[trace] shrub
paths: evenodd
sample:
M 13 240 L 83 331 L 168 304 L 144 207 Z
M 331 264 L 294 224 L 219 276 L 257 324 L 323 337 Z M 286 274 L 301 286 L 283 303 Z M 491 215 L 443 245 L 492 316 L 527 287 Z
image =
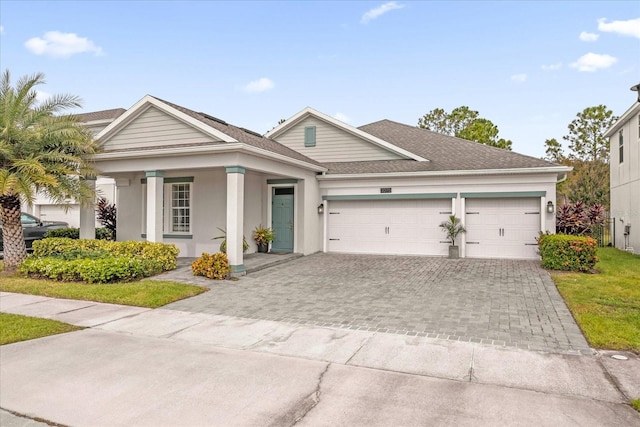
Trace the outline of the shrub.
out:
M 109 235 L 111 240 L 115 240 L 116 236 L 117 214 L 117 210 L 115 204 L 109 204 L 106 198 L 102 197 L 98 200 L 96 207 L 97 219 L 104 227 L 110 231 Z
M 227 256 L 225 253 L 217 253 L 211 254 L 203 253 L 202 256 L 192 263 L 192 269 L 194 276 L 203 276 L 212 279 L 224 279 L 228 278 L 230 272 L 230 268 Z
M 564 234 L 577 235 L 589 235 L 598 227 L 603 227 L 605 224 L 605 212 L 601 204 L 595 204 L 587 208 L 583 202 L 578 201 L 573 204 L 565 204 L 559 207 L 556 214 L 556 232 Z
M 67 252 L 78 250 L 93 252 L 105 251 L 110 253 L 115 256 L 122 256 L 132 258 L 136 258 L 144 263 L 145 268 L 149 270 L 149 275 L 156 274 L 160 272 L 175 269 L 177 265 L 177 258 L 179 251 L 175 245 L 171 244 L 158 243 L 143 241 L 125 241 L 121 242 L 100 240 L 82 239 L 77 240 L 66 238 L 48 238 L 46 239 L 33 242 L 33 255 L 37 257 L 45 257 L 58 255 Z
M 89 283 L 106 283 L 124 281 L 132 281 L 146 276 L 145 261 L 134 258 L 108 255 L 97 258 L 80 258 L 68 260 L 58 257 L 28 257 L 19 267 L 19 271 L 28 276 L 46 278 L 61 281 L 85 281 Z
M 597 241 L 590 237 L 558 234 L 554 235 L 548 234 L 541 234 L 538 239 L 539 251 L 542 258 L 542 266 L 548 269 L 570 271 L 580 271 L 584 272 L 589 271 L 593 268 L 598 260 L 597 255 Z
M 79 239 L 79 228 L 61 228 L 47 231 L 44 236 L 46 238 L 60 237 L 62 238 Z M 96 228 L 95 233 L 95 238 L 101 240 L 112 240 L 112 234 L 110 230 L 106 228 Z

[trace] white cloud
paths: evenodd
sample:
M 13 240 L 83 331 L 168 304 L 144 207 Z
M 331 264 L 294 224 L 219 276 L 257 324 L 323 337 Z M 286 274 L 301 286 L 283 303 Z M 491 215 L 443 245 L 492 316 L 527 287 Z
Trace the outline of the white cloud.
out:
M 38 91 L 40 90 L 36 91 L 36 101 L 39 103 L 41 103 L 45 101 L 51 97 L 53 95 L 52 94 L 42 91 Z
M 629 36 L 634 37 L 640 39 L 640 18 L 632 19 L 625 21 L 612 21 L 608 23 L 606 22 L 606 18 L 602 18 L 598 20 L 598 30 L 604 32 L 610 32 L 625 36 Z
M 262 76 L 262 78 L 250 82 L 244 87 L 244 91 L 248 93 L 258 93 L 266 91 L 271 89 L 275 87 L 275 83 L 268 78 Z
M 579 38 L 582 41 L 589 42 L 593 42 L 597 40 L 598 40 L 599 36 L 598 34 L 586 32 L 584 31 L 580 33 Z
M 80 37 L 74 33 L 64 33 L 57 31 L 51 31 L 44 33 L 43 38 L 37 37 L 32 38 L 25 42 L 25 46 L 28 50 L 37 55 L 47 55 L 53 57 L 67 58 L 75 54 L 82 53 L 88 53 L 92 52 L 96 55 L 102 55 L 102 48 L 95 45 L 94 42 L 84 37 Z
M 405 7 L 404 5 L 401 5 L 394 1 L 390 1 L 376 8 L 370 10 L 363 14 L 361 19 L 361 23 L 365 24 L 372 20 L 376 19 L 382 15 L 396 9 L 401 9 Z
M 586 54 L 581 57 L 575 62 L 571 64 L 571 67 L 576 68 L 582 72 L 593 72 L 599 69 L 608 68 L 610 67 L 618 61 L 615 57 L 605 54 L 596 54 L 591 52 Z
M 340 112 L 337 112 L 334 116 L 334 118 L 340 121 L 345 123 L 349 123 L 351 120 L 351 118 L 344 114 Z
M 527 74 L 521 73 L 517 74 L 515 74 L 510 77 L 511 80 L 517 82 L 521 83 L 526 81 L 527 79 Z
M 557 63 L 548 65 L 542 65 L 541 67 L 543 71 L 552 71 L 561 69 L 563 65 L 561 62 Z

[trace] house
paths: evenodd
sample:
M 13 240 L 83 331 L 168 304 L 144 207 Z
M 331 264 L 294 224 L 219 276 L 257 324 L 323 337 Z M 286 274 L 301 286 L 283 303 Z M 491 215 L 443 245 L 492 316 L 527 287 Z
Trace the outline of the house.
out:
M 71 227 L 80 228 L 80 205 L 77 201 L 69 199 L 67 204 L 59 204 L 52 200 L 45 194 L 39 193 L 32 204 L 24 207 L 27 212 L 45 221 L 66 221 Z M 127 110 L 120 108 L 76 115 L 81 124 L 89 129 L 95 136 L 109 124 Z M 111 178 L 99 176 L 96 181 L 96 190 L 98 197 L 104 197 L 111 203 L 115 203 L 115 182 Z
M 449 244 L 438 225 L 452 213 L 460 217 L 468 230 L 459 243 L 463 257 L 538 259 L 536 237 L 540 231 L 555 231 L 555 186 L 572 169 L 538 159 L 386 120 L 356 128 L 307 107 L 263 136 L 202 113 L 147 95 L 96 135 L 104 151 L 94 157 L 99 171 L 115 180 L 118 211 L 118 238 L 176 243 L 182 256 L 193 257 L 218 250 L 219 241 L 212 240 L 220 228 L 226 228 L 228 257 L 234 274 L 243 274 L 242 236 L 246 236 L 252 253 L 257 249 L 250 237 L 253 229 L 260 224 L 272 227 L 276 235 L 271 251 L 310 254 L 318 251 L 384 254 L 446 255 Z M 89 224 L 80 234 L 91 235 Z
M 612 229 L 612 241 L 617 248 L 640 254 L 640 102 L 636 102 L 623 114 L 605 134 L 610 142 L 610 214 L 613 220 Z

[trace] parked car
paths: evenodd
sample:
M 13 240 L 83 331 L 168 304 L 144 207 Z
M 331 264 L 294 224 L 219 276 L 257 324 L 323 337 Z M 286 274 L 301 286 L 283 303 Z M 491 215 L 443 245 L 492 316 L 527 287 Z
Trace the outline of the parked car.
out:
M 54 229 L 65 228 L 69 227 L 69 223 L 58 221 L 42 221 L 36 217 L 26 213 L 21 213 L 21 220 L 25 242 L 26 244 L 27 250 L 31 250 L 33 241 L 43 239 L 47 231 Z M 2 232 L 0 227 L 0 252 L 3 252 L 3 247 Z M 1 221 L 0 226 L 1 228 Z

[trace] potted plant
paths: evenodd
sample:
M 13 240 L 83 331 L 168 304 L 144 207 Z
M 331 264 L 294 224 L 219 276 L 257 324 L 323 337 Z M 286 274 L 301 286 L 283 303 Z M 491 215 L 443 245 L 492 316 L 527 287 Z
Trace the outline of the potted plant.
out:
M 219 236 L 212 238 L 212 240 L 217 239 L 224 239 L 221 243 L 219 248 L 221 253 L 226 253 L 226 230 L 222 228 L 218 227 L 217 227 L 223 234 Z M 248 250 L 249 246 L 244 236 L 243 237 L 243 252 L 245 252 Z
M 269 243 L 272 242 L 275 236 L 273 230 L 270 228 L 266 228 L 261 226 L 256 227 L 253 233 L 253 237 L 258 247 L 258 252 L 264 253 L 268 252 Z
M 466 231 L 459 218 L 454 215 L 450 215 L 447 221 L 442 222 L 439 226 L 447 235 L 447 239 L 451 241 L 451 246 L 449 246 L 449 258 L 454 259 L 459 258 L 459 247 L 455 245 L 455 241 L 458 236 Z

